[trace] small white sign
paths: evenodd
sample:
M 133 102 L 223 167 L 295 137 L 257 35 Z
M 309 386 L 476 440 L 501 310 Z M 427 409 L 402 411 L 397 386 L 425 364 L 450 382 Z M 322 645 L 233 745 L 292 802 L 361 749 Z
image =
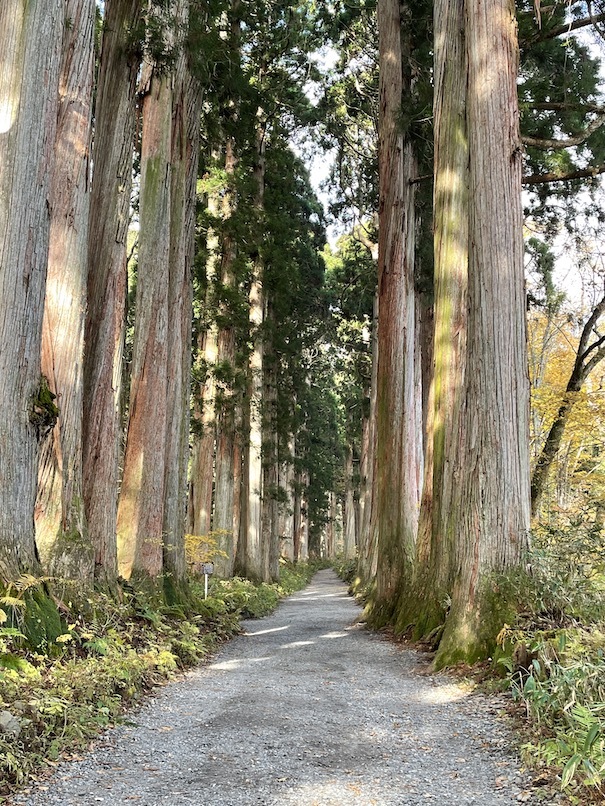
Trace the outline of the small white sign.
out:
M 204 563 L 202 567 L 202 570 L 205 575 L 212 575 L 214 572 L 214 567 L 213 563 Z

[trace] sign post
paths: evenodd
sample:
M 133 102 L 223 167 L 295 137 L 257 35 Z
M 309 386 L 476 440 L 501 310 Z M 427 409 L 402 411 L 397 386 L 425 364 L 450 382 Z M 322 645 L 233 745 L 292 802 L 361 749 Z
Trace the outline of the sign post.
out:
M 208 591 L 208 580 L 209 576 L 213 574 L 214 570 L 213 563 L 209 562 L 203 564 L 202 569 L 204 574 L 205 580 L 205 599 L 207 599 Z

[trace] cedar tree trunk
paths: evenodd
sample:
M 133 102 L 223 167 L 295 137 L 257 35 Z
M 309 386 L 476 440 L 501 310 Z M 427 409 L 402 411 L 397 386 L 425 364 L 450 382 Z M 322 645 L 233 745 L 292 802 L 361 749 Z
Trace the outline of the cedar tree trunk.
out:
M 128 580 L 133 574 L 157 577 L 163 571 L 163 548 L 165 458 L 167 431 L 167 363 L 170 223 L 172 93 L 170 76 L 159 75 L 154 67 L 147 65 L 151 73 L 142 111 L 143 128 L 141 154 L 140 228 L 134 339 L 128 426 L 118 512 L 118 557 L 120 574 Z
M 64 5 L 60 0 L 4 0 L 0 5 L 0 345 L 0 542 L 0 583 L 15 580 L 21 573 L 38 571 L 34 535 L 34 510 L 37 486 L 39 442 L 55 424 L 57 411 L 40 374 L 40 354 L 50 226 L 50 185 L 55 138 Z
M 517 97 L 518 46 L 514 4 L 508 0 L 466 0 L 464 23 L 468 69 L 467 122 L 469 153 L 469 250 L 467 304 L 468 311 L 466 369 L 461 388 L 460 428 L 451 434 L 456 441 L 447 473 L 451 473 L 451 500 L 442 504 L 448 520 L 447 532 L 455 542 L 452 559 L 455 571 L 450 610 L 436 660 L 437 665 L 489 655 L 504 619 L 510 617 L 491 580 L 493 574 L 518 565 L 528 544 L 529 514 L 529 389 L 527 369 L 521 197 L 521 159 Z
M 94 121 L 93 180 L 90 207 L 90 222 L 88 258 L 88 303 L 85 333 L 83 454 L 84 502 L 90 538 L 95 548 L 96 578 L 111 580 L 117 575 L 116 534 L 117 505 L 121 435 L 122 359 L 124 338 L 127 286 L 127 237 L 130 214 L 136 83 L 140 59 L 130 41 L 131 31 L 138 21 L 141 0 L 106 0 Z
M 83 358 L 88 244 L 91 117 L 94 59 L 95 0 L 69 0 L 64 11 L 69 24 L 64 29 L 55 154 L 52 177 L 50 238 L 41 358 L 42 373 L 48 379 L 49 389 L 56 397 L 59 413 L 56 425 L 46 438 L 41 449 L 36 515 L 36 541 L 44 570 L 55 576 L 92 582 L 94 571 L 94 553 L 88 539 L 82 495 Z
M 415 177 L 415 161 L 411 143 L 404 137 L 398 120 L 404 91 L 410 91 L 410 80 L 404 74 L 402 43 L 402 11 L 408 12 L 397 0 L 379 0 L 378 10 L 380 75 L 379 180 L 380 185 L 378 283 L 379 302 L 376 431 L 376 449 L 374 466 L 375 510 L 373 517 L 376 534 L 378 559 L 375 594 L 369 610 L 370 619 L 377 627 L 388 623 L 393 615 L 402 586 L 411 579 L 418 519 L 420 487 L 417 444 L 423 433 L 417 431 L 417 407 L 422 404 L 415 366 L 415 348 L 416 326 L 414 278 L 414 185 L 409 181 Z

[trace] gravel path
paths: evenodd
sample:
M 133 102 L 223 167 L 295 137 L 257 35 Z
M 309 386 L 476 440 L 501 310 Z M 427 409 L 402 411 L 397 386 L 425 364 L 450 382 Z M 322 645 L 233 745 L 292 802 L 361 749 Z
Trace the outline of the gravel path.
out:
M 531 801 L 527 781 L 510 749 L 510 736 L 489 699 L 468 693 L 446 676 L 429 674 L 422 658 L 356 626 L 359 609 L 332 571 L 320 571 L 306 589 L 286 600 L 270 618 L 244 622 L 245 633 L 224 646 L 211 664 L 195 670 L 161 690 L 129 718 L 136 724 L 110 730 L 84 760 L 62 764 L 44 788 L 14 799 L 14 805 L 55 806 L 99 804 L 233 806 L 260 804 L 267 806 L 416 806 L 421 804 L 493 806 Z

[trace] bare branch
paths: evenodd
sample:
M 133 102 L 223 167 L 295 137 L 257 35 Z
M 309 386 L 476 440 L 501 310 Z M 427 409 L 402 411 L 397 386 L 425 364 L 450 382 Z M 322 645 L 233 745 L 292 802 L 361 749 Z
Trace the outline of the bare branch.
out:
M 422 175 L 409 180 L 409 184 L 418 184 L 423 182 L 428 181 L 433 179 L 433 174 L 428 174 L 426 175 Z
M 577 179 L 594 177 L 605 172 L 605 164 L 584 169 L 580 169 L 563 174 L 554 172 L 550 173 L 529 175 L 523 178 L 522 183 L 525 185 L 534 185 L 570 181 Z
M 554 150 L 572 147 L 581 144 L 605 123 L 605 114 L 601 114 L 594 119 L 586 128 L 585 130 L 569 138 L 560 140 L 556 139 L 544 139 L 531 137 L 522 135 L 521 140 L 524 144 L 544 150 Z
M 588 342 L 592 332 L 601 316 L 605 310 L 605 296 L 603 299 L 597 304 L 583 327 L 578 346 L 573 370 L 567 387 L 567 391 L 578 391 L 590 371 L 595 365 L 594 359 L 598 356 L 595 355 L 586 365 L 585 360 L 594 350 L 599 348 L 605 340 L 605 336 L 600 338 L 589 347 Z
M 605 106 L 596 104 L 576 102 L 578 103 L 564 102 L 536 102 L 534 103 L 525 103 L 521 104 L 522 108 L 529 109 L 551 111 L 580 111 L 593 112 L 599 114 L 605 114 Z
M 599 364 L 605 357 L 605 348 L 600 348 L 586 365 L 585 368 L 586 376 L 588 376 L 595 366 Z

